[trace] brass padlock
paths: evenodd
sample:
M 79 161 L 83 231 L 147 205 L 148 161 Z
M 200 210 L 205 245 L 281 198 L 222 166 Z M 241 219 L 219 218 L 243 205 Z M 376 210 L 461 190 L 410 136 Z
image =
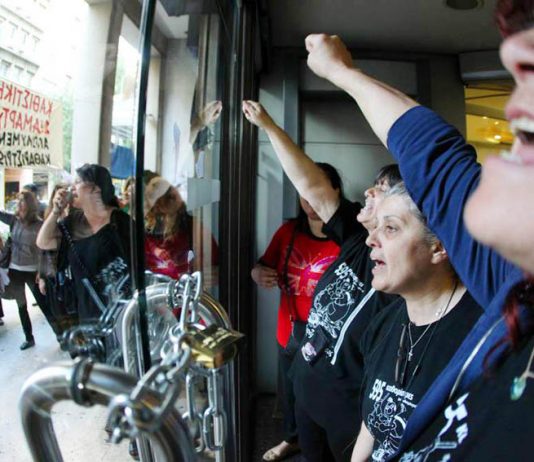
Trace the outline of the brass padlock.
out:
M 207 368 L 214 369 L 222 366 L 232 360 L 238 354 L 238 342 L 245 336 L 239 332 L 212 325 L 204 328 L 201 326 L 189 325 L 184 340 L 191 348 L 192 356 L 192 361 L 198 363 Z

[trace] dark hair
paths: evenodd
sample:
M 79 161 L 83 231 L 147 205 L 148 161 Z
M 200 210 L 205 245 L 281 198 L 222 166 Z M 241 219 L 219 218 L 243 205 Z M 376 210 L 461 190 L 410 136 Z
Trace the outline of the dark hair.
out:
M 316 164 L 327 176 L 329 180 L 331 185 L 334 189 L 338 189 L 340 193 L 340 197 L 343 198 L 344 196 L 343 182 L 339 173 L 335 167 L 328 163 L 320 162 L 316 162 Z
M 389 186 L 392 187 L 401 182 L 402 182 L 402 178 L 400 172 L 398 164 L 389 164 L 384 166 L 380 169 L 375 177 L 375 185 L 382 181 L 382 180 L 386 180 Z
M 310 232 L 309 224 L 307 219 L 307 215 L 299 204 L 299 212 L 296 218 L 296 223 L 294 228 L 288 245 L 283 267 L 282 272 L 282 280 L 284 285 L 283 289 L 289 294 L 288 264 L 294 245 L 297 233 L 302 232 Z M 340 175 L 336 168 L 329 163 L 319 162 L 315 162 L 318 167 L 325 173 L 329 180 L 332 187 L 339 190 L 340 198 L 344 198 L 343 183 Z
M 106 168 L 96 164 L 85 164 L 75 171 L 83 182 L 91 183 L 100 188 L 102 200 L 105 205 L 115 207 L 119 206 L 118 200 L 115 195 L 115 191 L 112 182 L 110 173 Z
M 150 170 L 147 169 L 143 171 L 143 181 L 145 186 L 154 178 L 156 178 L 160 176 L 159 174 Z
M 498 27 L 503 37 L 507 37 L 518 32 L 528 29 L 534 24 L 534 0 L 499 0 L 495 10 L 495 19 Z
M 30 224 L 39 220 L 39 215 L 38 217 L 39 209 L 39 203 L 34 193 L 28 190 L 23 190 L 18 194 L 23 197 L 23 199 L 26 203 L 26 214 L 24 218 L 18 216 L 18 210 L 17 215 L 19 219 L 24 223 Z
M 25 185 L 24 185 L 22 189 L 25 190 L 29 191 L 38 196 L 39 190 L 39 186 L 34 183 L 30 183 Z
M 498 363 L 505 354 L 521 347 L 523 339 L 531 335 L 534 331 L 534 277 L 528 274 L 524 279 L 511 288 L 505 299 L 505 304 L 502 310 L 507 329 L 506 335 L 493 345 L 484 358 L 484 368 L 486 373 L 488 373 L 491 360 L 496 352 L 504 345 L 506 346 L 501 355 L 495 358 Z M 527 307 L 529 315 L 526 320 L 522 323 L 519 313 L 521 305 Z

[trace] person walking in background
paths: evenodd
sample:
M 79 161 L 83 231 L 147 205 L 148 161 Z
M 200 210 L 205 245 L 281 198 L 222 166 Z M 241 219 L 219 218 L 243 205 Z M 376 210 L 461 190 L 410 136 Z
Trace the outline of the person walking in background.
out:
M 36 244 L 36 239 L 42 223 L 38 216 L 39 207 L 38 202 L 34 194 L 28 191 L 21 191 L 18 196 L 17 209 L 15 215 L 0 210 L 0 220 L 10 226 L 11 250 L 8 275 L 10 282 L 1 297 L 5 299 L 16 299 L 21 323 L 26 340 L 20 345 L 20 350 L 25 350 L 35 345 L 25 292 L 26 283 L 32 290 L 36 286 L 39 253 Z
M 278 286 L 282 289 L 278 311 L 277 341 L 278 345 L 278 370 L 280 390 L 284 419 L 284 440 L 263 455 L 263 461 L 281 460 L 298 451 L 298 434 L 296 426 L 294 407 L 295 401 L 292 382 L 289 376 L 289 369 L 303 336 L 316 285 L 321 276 L 339 254 L 339 246 L 322 232 L 323 222 L 305 199 L 300 198 L 300 208 L 298 217 L 285 223 L 277 230 L 265 252 L 251 272 L 253 280 L 261 287 L 268 289 Z M 316 163 L 327 176 L 333 188 L 343 195 L 342 180 L 334 167 L 325 163 Z

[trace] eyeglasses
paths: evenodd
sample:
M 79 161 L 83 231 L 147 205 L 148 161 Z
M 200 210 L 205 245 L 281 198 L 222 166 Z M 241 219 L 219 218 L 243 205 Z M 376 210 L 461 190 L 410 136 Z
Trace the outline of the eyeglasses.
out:
M 395 367 L 395 381 L 396 385 L 402 388 L 404 387 L 408 363 L 408 358 L 406 341 L 408 324 L 402 323 L 402 328 L 397 355 Z

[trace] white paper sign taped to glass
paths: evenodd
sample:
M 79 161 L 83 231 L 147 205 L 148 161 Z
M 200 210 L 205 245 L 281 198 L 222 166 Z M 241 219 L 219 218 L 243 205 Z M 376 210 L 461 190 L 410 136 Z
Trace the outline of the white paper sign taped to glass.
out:
M 62 104 L 57 101 L 6 80 L 0 79 L 0 166 L 12 168 L 31 167 L 63 166 L 63 157 Z

